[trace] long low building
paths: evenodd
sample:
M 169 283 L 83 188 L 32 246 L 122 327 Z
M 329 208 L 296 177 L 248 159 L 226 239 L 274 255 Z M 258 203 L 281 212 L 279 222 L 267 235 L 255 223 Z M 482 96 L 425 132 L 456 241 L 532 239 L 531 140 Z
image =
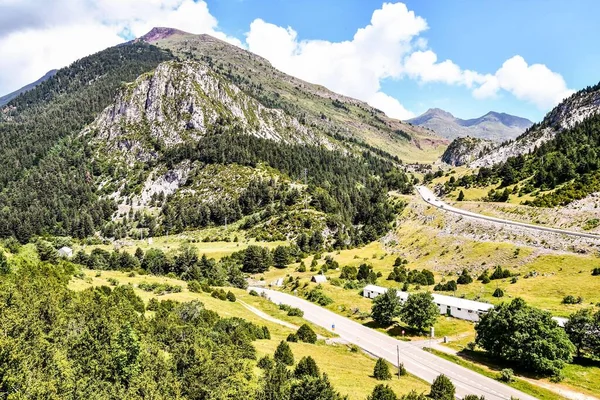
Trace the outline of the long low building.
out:
M 494 307 L 492 304 L 443 295 L 432 293 L 434 301 L 439 308 L 441 314 L 447 315 L 457 318 L 474 322 L 478 322 L 480 316 L 484 314 Z M 374 285 L 366 285 L 363 290 L 363 296 L 372 299 L 386 292 L 387 288 Z M 560 327 L 564 327 L 568 319 L 560 317 L 552 317 Z M 403 303 L 408 298 L 409 293 L 398 290 L 397 295 Z
M 434 301 L 440 310 L 440 314 L 451 316 L 457 318 L 474 322 L 479 321 L 479 317 L 487 312 L 494 307 L 492 304 L 438 294 L 432 294 Z M 363 290 L 363 296 L 372 299 L 386 292 L 387 288 L 374 285 L 367 285 Z M 402 291 L 397 291 L 397 295 L 404 303 L 410 294 Z

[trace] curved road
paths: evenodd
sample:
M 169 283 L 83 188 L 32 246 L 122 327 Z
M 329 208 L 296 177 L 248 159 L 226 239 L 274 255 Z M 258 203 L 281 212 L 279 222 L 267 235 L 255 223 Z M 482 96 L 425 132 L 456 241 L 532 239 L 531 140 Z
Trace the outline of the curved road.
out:
M 600 241 L 600 235 L 565 230 L 529 224 L 515 221 L 492 217 L 464 210 L 451 206 L 442 201 L 435 196 L 431 190 L 423 186 L 417 186 L 417 191 L 424 201 L 431 205 L 443 210 L 454 213 L 473 218 L 505 224 L 522 227 L 535 230 L 560 234 L 577 237 L 596 239 Z
M 301 309 L 304 313 L 304 318 L 313 323 L 336 333 L 343 339 L 360 347 L 367 352 L 387 360 L 393 364 L 397 365 L 397 347 L 399 347 L 400 355 L 400 360 L 404 365 L 408 372 L 430 383 L 440 374 L 448 376 L 453 382 L 456 388 L 456 397 L 461 398 L 471 393 L 480 396 L 485 396 L 486 400 L 496 400 L 516 398 L 523 400 L 533 400 L 534 398 L 508 386 L 436 356 L 423 350 L 419 347 L 408 342 L 398 340 L 353 321 L 305 300 L 285 293 L 263 288 L 248 288 L 255 290 L 259 293 L 264 292 L 270 300 L 278 304 L 284 303 Z

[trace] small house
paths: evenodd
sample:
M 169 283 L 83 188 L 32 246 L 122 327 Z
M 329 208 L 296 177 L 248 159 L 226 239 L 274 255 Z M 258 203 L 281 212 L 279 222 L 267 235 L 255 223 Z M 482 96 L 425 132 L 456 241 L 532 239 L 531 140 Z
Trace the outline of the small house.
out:
M 325 275 L 315 275 L 311 277 L 311 282 L 320 283 L 318 284 L 327 282 L 327 279 Z
M 58 255 L 61 257 L 67 258 L 71 258 L 73 255 L 73 251 L 70 247 L 64 246 L 58 250 Z

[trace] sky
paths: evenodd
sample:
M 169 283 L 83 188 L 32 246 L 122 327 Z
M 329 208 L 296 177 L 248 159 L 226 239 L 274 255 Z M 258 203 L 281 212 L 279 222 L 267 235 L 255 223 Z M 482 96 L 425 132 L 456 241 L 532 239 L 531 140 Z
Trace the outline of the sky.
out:
M 505 112 L 538 121 L 553 107 L 576 90 L 595 84 L 600 80 L 600 52 L 596 42 L 600 32 L 600 24 L 596 23 L 600 2 L 593 0 L 560 1 L 556 0 L 407 0 L 403 2 L 363 0 L 53 0 L 0 0 L 0 96 L 36 80 L 49 70 L 63 67 L 80 58 L 146 33 L 154 26 L 167 26 L 195 33 L 207 33 L 265 57 L 278 69 L 311 82 L 321 84 L 337 92 L 363 100 L 394 118 L 409 119 L 437 106 L 461 118 L 475 118 L 490 111 Z

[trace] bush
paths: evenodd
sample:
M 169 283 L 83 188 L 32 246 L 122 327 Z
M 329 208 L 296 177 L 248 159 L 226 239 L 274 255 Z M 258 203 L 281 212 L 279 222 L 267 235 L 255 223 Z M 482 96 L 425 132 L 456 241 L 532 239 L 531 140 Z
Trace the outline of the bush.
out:
M 140 289 L 148 292 L 152 292 L 157 295 L 162 295 L 170 293 L 178 293 L 182 290 L 181 286 L 177 285 L 173 285 L 166 283 L 160 283 L 156 282 L 152 283 L 142 282 L 137 285 Z
M 453 384 L 449 378 L 442 374 L 437 377 L 432 384 L 430 392 L 428 396 L 429 397 L 434 400 L 454 400 L 455 394 L 455 388 Z
M 294 357 L 291 349 L 285 341 L 281 341 L 278 346 L 274 354 L 274 359 L 279 362 L 285 365 L 289 365 L 290 366 L 294 364 Z
M 498 288 L 497 287 L 493 293 L 493 297 L 499 298 L 504 296 L 504 291 L 502 289 Z
M 311 290 L 311 291 L 307 293 L 306 298 L 310 301 L 318 304 L 322 306 L 326 306 L 334 302 L 333 301 L 333 300 L 327 296 L 320 290 L 316 288 L 315 288 Z
M 274 362 L 272 358 L 270 356 L 266 355 L 265 356 L 259 359 L 257 363 L 258 367 L 264 370 L 269 370 L 274 367 Z
M 187 282 L 188 290 L 191 292 L 196 293 L 200 293 L 202 290 L 201 286 L 199 282 L 195 280 L 194 280 Z
M 379 358 L 376 363 L 374 369 L 373 376 L 378 380 L 390 380 L 391 378 L 391 374 L 389 370 L 388 364 L 386 362 L 383 358 Z
M 592 269 L 592 276 L 600 276 L 600 267 L 599 267 Z
M 294 307 L 290 307 L 291 308 L 287 311 L 287 315 L 289 316 L 292 316 L 303 317 L 304 313 L 301 309 Z
M 458 277 L 457 282 L 459 284 L 468 284 L 472 283 L 473 279 L 472 278 L 468 272 L 467 269 L 463 269 L 463 270 L 460 276 Z
M 235 302 L 236 300 L 236 298 L 233 292 L 229 291 L 228 291 L 226 295 L 227 300 L 231 302 Z
M 438 283 L 438 284 L 434 286 L 434 290 L 437 291 L 456 291 L 457 289 L 457 285 L 455 281 L 451 279 L 451 281 L 444 283 Z
M 303 324 L 298 330 L 296 334 L 299 340 L 303 342 L 314 344 L 317 340 L 317 336 L 315 332 L 313 331 L 311 327 L 306 324 Z
M 319 369 L 315 361 L 312 357 L 308 356 L 309 357 L 303 357 L 299 362 L 294 371 L 294 376 L 297 378 L 301 378 L 307 376 L 315 377 L 319 377 L 320 373 L 319 374 Z
M 388 385 L 379 384 L 374 387 L 373 391 L 367 398 L 367 400 L 398 400 L 398 398 L 393 391 Z
M 257 292 L 253 289 L 249 291 L 249 295 L 258 297 L 259 296 L 258 292 Z
M 146 308 L 149 311 L 157 311 L 159 307 L 159 301 L 155 298 L 154 297 L 150 299 Z
M 514 374 L 513 370 L 509 368 L 506 368 L 501 370 L 499 374 L 498 379 L 499 380 L 506 383 L 509 383 L 514 381 Z
M 576 297 L 572 295 L 568 295 L 564 297 L 562 301 L 563 304 L 581 304 L 583 300 L 584 299 L 580 296 Z
M 119 285 L 119 281 L 117 279 L 110 277 L 112 278 L 108 278 L 107 280 L 110 284 L 112 286 L 117 286 Z
M 287 336 L 286 341 L 289 342 L 294 342 L 294 343 L 299 341 L 299 339 L 296 333 L 291 333 Z
M 399 376 L 403 376 L 407 375 L 407 371 L 403 363 L 400 363 L 398 371 Z
M 497 266 L 494 271 L 490 277 L 491 280 L 502 279 L 511 277 L 511 273 L 508 269 L 504 269 L 500 266 Z

